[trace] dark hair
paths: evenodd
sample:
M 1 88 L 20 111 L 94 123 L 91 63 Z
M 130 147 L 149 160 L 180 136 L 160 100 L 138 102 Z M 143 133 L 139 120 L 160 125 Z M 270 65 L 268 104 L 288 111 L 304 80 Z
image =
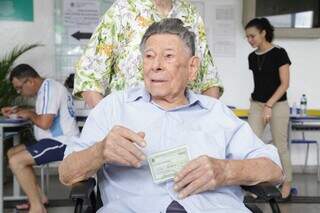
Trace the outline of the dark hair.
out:
M 66 88 L 73 89 L 74 87 L 74 75 L 76 74 L 72 73 L 66 78 L 66 79 L 64 83 L 64 85 Z
M 255 18 L 250 21 L 249 21 L 245 27 L 245 29 L 247 29 L 251 27 L 254 27 L 257 28 L 261 33 L 264 29 L 266 33 L 266 35 L 265 37 L 268 42 L 272 42 L 272 41 L 274 37 L 274 28 L 271 24 L 267 18 L 261 17 L 263 18 Z
M 191 55 L 194 56 L 195 54 L 195 34 L 186 27 L 185 27 L 183 23 L 180 19 L 176 18 L 165 18 L 158 22 L 155 22 L 151 25 L 149 27 L 146 31 L 141 41 L 140 46 L 140 50 L 142 53 L 145 47 L 145 44 L 149 37 L 156 34 L 171 34 L 176 35 L 181 38 L 190 51 Z
M 26 64 L 21 64 L 15 67 L 14 67 L 10 73 L 9 80 L 12 81 L 14 77 L 15 78 L 20 79 L 31 77 L 32 78 L 37 78 L 41 77 L 39 75 L 30 65 Z

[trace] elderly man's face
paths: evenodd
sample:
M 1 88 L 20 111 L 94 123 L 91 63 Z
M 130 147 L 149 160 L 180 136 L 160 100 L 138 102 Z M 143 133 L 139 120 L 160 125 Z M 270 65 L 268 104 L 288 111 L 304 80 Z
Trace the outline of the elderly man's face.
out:
M 157 34 L 149 37 L 146 42 L 143 55 L 144 77 L 145 87 L 151 94 L 153 98 L 170 100 L 174 99 L 185 98 L 184 92 L 188 82 L 195 79 L 196 74 L 199 63 L 199 59 L 191 55 L 183 41 L 178 36 L 170 34 Z

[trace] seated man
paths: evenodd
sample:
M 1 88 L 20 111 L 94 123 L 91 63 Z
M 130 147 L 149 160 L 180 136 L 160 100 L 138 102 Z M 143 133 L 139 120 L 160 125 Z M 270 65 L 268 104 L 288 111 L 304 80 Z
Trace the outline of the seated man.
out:
M 8 154 L 9 164 L 12 171 L 29 199 L 30 204 L 26 204 L 18 205 L 17 208 L 21 209 L 30 209 L 30 212 L 38 213 L 47 212 L 43 205 L 49 201 L 42 192 L 37 182 L 32 165 L 40 165 L 55 161 L 59 161 L 63 159 L 65 149 L 70 137 L 79 135 L 79 131 L 75 119 L 72 97 L 64 86 L 58 82 L 51 79 L 42 79 L 39 75 L 32 67 L 26 64 L 21 64 L 14 68 L 10 74 L 10 80 L 17 92 L 24 96 L 28 97 L 37 96 L 36 101 L 35 112 L 32 110 L 13 107 L 5 107 L 1 109 L 3 115 L 9 117 L 13 114 L 22 118 L 29 119 L 34 125 L 34 129 L 35 137 L 38 142 L 27 147 L 21 144 L 9 149 Z
M 65 158 L 59 167 L 60 180 L 67 185 L 86 179 L 99 170 L 98 175 L 99 185 L 102 199 L 104 206 L 98 212 L 250 212 L 243 204 L 243 194 L 239 185 L 254 185 L 261 182 L 281 183 L 283 176 L 276 148 L 271 145 L 266 145 L 255 136 L 247 123 L 239 119 L 220 101 L 210 97 L 196 94 L 187 88 L 188 83 L 195 78 L 200 60 L 195 56 L 194 34 L 184 27 L 180 19 L 165 19 L 160 22 L 152 24 L 146 32 L 141 42 L 141 51 L 143 56 L 144 78 L 145 87 L 114 93 L 108 96 L 93 109 L 87 120 L 80 139 L 67 148 Z M 174 179 L 159 183 L 154 182 L 148 164 L 151 154 L 183 145 L 189 150 L 190 160 L 176 175 Z

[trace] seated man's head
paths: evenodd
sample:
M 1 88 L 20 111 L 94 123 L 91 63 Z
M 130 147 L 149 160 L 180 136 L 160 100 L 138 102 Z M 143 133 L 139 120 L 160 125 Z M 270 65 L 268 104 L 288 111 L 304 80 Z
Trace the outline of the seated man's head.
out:
M 141 41 L 140 47 L 143 58 L 144 78 L 145 87 L 150 93 L 154 101 L 163 101 L 173 103 L 185 103 L 186 99 L 185 92 L 188 82 L 194 80 L 196 76 L 199 64 L 199 60 L 195 55 L 195 34 L 184 27 L 182 21 L 178 19 L 163 19 L 162 21 L 154 23 L 148 28 Z
M 25 96 L 30 97 L 36 95 L 40 87 L 42 82 L 42 78 L 39 75 L 30 65 L 25 64 L 21 64 L 12 69 L 11 73 L 10 71 L 10 76 L 9 78 L 17 92 L 22 95 Z

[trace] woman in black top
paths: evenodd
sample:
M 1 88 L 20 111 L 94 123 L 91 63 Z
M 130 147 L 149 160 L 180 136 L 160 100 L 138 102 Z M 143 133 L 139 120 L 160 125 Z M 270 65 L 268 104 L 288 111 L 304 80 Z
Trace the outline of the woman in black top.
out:
M 289 117 L 289 105 L 288 107 L 286 92 L 289 86 L 289 67 L 291 63 L 285 49 L 275 45 L 272 42 L 274 36 L 273 34 L 274 28 L 266 18 L 255 18 L 248 23 L 245 28 L 247 39 L 250 45 L 257 49 L 251 53 L 248 58 L 249 62 L 249 69 L 253 72 L 254 90 L 251 95 L 251 101 L 248 122 L 258 137 L 261 137 L 267 124 L 270 123 L 273 141 L 273 142 L 278 149 L 282 164 L 286 175 L 286 179 L 283 184 L 281 190 L 283 199 L 290 199 L 290 195 L 292 176 L 290 157 L 287 144 L 287 136 Z

